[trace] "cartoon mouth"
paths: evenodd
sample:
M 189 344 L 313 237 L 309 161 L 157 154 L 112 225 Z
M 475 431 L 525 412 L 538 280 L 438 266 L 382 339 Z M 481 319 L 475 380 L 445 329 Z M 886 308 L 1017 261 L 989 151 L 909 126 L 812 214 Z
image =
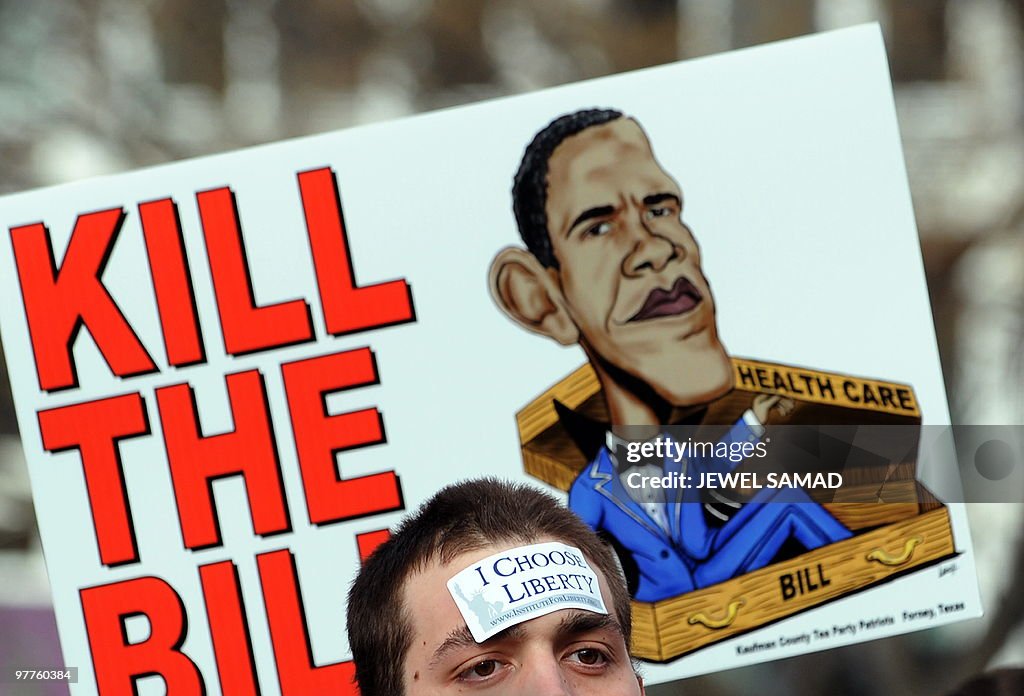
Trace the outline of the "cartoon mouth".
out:
M 680 315 L 690 311 L 702 301 L 702 296 L 695 286 L 685 277 L 680 277 L 669 290 L 657 288 L 651 291 L 640 310 L 627 321 L 631 322 L 647 320 L 659 317 Z

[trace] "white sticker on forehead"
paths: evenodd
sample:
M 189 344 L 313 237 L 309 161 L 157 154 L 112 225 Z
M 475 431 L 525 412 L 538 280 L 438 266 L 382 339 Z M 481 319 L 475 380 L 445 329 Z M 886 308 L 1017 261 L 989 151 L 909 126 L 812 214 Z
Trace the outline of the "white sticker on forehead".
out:
M 609 614 L 602 598 L 597 575 L 579 549 L 557 542 L 547 542 L 505 550 L 476 562 L 449 579 L 447 586 L 474 639 L 479 643 L 509 627 L 559 610 L 573 608 L 604 614 Z

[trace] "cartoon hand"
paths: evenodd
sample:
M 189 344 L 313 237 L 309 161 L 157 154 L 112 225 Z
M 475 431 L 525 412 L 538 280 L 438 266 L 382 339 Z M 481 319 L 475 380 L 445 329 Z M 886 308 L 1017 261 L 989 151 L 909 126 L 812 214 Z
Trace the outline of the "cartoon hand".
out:
M 792 412 L 795 407 L 795 402 L 791 399 L 777 395 L 761 394 L 754 398 L 752 408 L 754 414 L 762 424 L 766 423 L 769 414 L 773 408 L 782 416 L 785 416 Z

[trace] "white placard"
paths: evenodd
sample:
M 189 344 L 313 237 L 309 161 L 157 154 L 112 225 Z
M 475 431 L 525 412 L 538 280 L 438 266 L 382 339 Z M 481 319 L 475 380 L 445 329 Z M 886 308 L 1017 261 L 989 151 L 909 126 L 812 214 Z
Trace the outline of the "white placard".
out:
M 734 355 L 911 384 L 925 423 L 947 423 L 948 410 L 879 28 L 866 26 L 407 119 L 12 195 L 0 200 L 0 324 L 66 664 L 80 669 L 72 694 L 164 693 L 164 678 L 176 693 L 275 694 L 354 693 L 345 624 L 347 590 L 363 555 L 444 484 L 483 474 L 545 486 L 525 473 L 515 413 L 587 360 L 579 346 L 564 349 L 513 324 L 496 308 L 488 289 L 488 268 L 498 249 L 520 243 L 508 190 L 527 142 L 554 117 L 583 108 L 615 106 L 642 124 L 660 164 L 685 192 L 683 218 L 699 242 L 704 273 L 714 288 L 719 335 Z M 949 505 L 958 573 L 931 567 L 644 670 L 650 684 L 945 623 L 981 614 L 963 507 Z M 824 636 L 805 642 L 778 640 L 814 629 Z M 940 604 L 957 609 L 901 617 Z M 750 641 L 775 644 L 772 649 L 740 650 Z

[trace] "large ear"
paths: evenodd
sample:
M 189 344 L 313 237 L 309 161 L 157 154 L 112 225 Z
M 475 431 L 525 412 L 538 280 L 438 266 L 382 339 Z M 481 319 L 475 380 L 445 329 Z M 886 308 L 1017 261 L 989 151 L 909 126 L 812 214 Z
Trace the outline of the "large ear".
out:
M 514 321 L 527 330 L 547 336 L 564 345 L 576 344 L 579 339 L 579 330 L 569 314 L 561 290 L 550 271 L 543 266 L 532 253 L 522 248 L 509 247 L 500 251 L 492 261 L 489 274 L 489 285 L 492 296 L 498 306 Z

